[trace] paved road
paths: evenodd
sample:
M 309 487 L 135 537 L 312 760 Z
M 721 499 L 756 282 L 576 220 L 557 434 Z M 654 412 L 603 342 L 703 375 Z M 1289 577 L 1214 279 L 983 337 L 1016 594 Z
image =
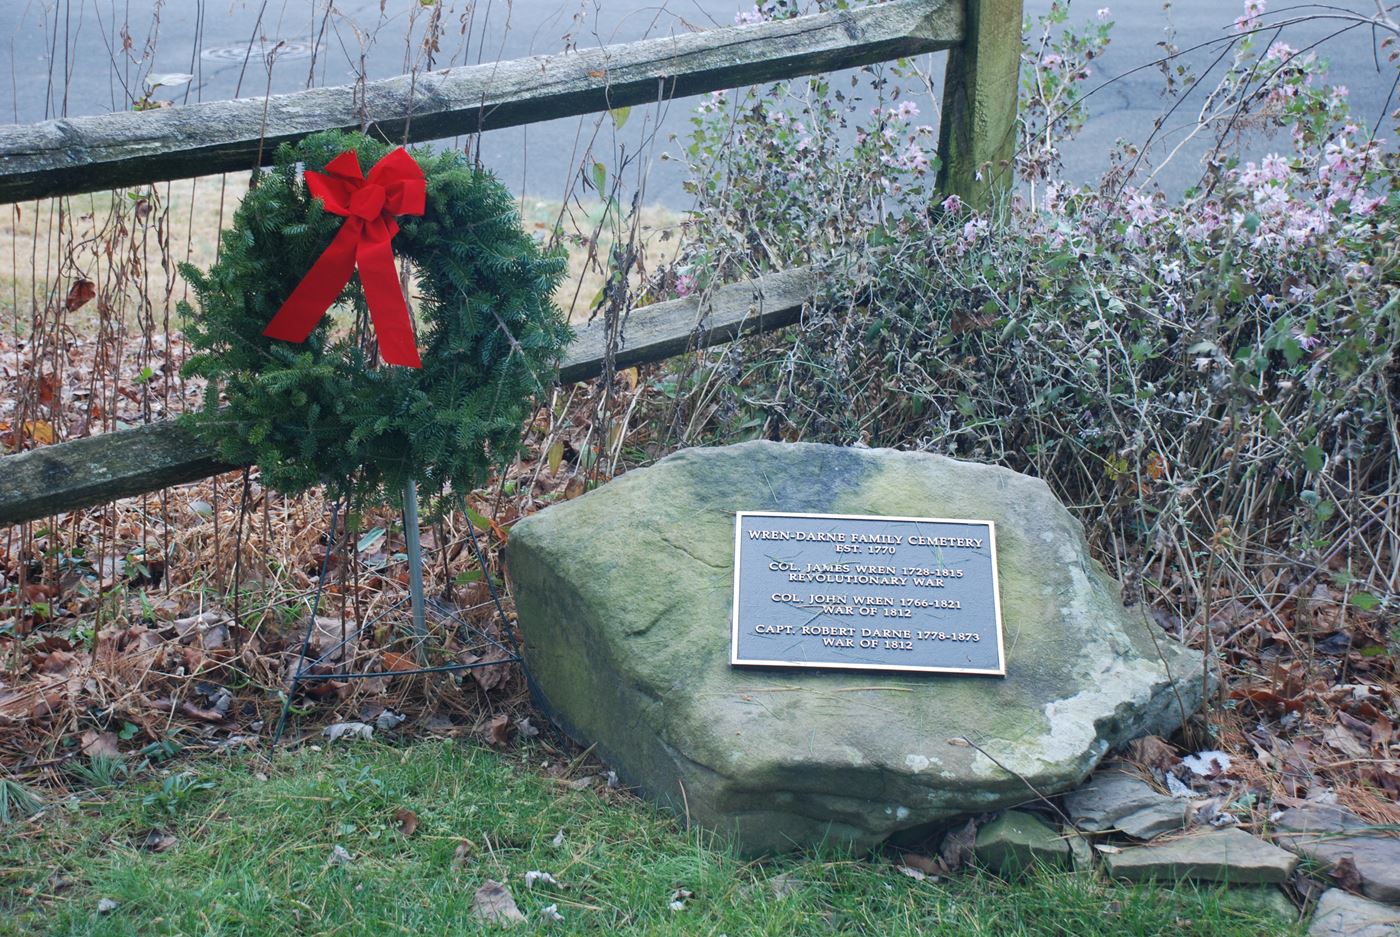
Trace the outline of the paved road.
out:
M 1220 38 L 1234 35 L 1233 23 L 1244 5 L 1238 0 L 1171 0 L 1167 13 L 1161 0 L 1080 0 L 1072 5 L 1073 20 L 1083 21 L 1095 15 L 1096 7 L 1108 6 L 1115 25 L 1112 42 L 1087 85 L 1103 87 L 1089 98 L 1091 116 L 1077 139 L 1065 150 L 1066 174 L 1075 181 L 1092 181 L 1106 169 L 1106 155 L 1120 137 L 1142 143 L 1169 104 L 1163 97 L 1164 77 L 1156 67 L 1134 70 L 1163 56 L 1158 44 L 1173 30 L 1172 40 L 1181 51 L 1209 44 L 1181 58 L 1200 75 L 1208 75 L 1211 63 L 1221 52 Z M 1316 44 L 1316 54 L 1330 62 L 1329 83 L 1347 86 L 1354 113 L 1371 125 L 1382 115 L 1397 75 L 1396 65 L 1385 63 L 1384 54 L 1374 54 L 1370 31 L 1354 28 L 1333 37 L 1347 23 L 1320 20 L 1287 27 L 1279 38 L 1300 51 Z M 1185 125 L 1195 123 L 1201 97 L 1215 82 L 1205 80 L 1165 124 L 1153 153 L 1172 149 L 1185 133 Z M 1168 191 L 1179 191 L 1199 178 L 1201 147 L 1186 147 L 1158 178 Z M 1246 150 L 1254 159 L 1273 151 L 1288 152 L 1288 138 L 1268 139 L 1255 136 L 1248 140 Z M 1375 12 L 1374 0 L 1335 0 L 1333 7 L 1371 15 Z M 1286 0 L 1270 0 L 1272 8 L 1300 11 L 1309 4 Z M 1382 123 L 1381 134 L 1395 146 L 1394 120 Z M 1047 9 L 1050 0 L 1026 0 L 1027 11 Z M 1261 21 L 1281 20 L 1281 11 Z
M 196 79 L 183 87 L 157 89 L 155 97 L 178 102 L 256 95 L 353 82 L 362 66 L 370 78 L 389 77 L 424 61 L 420 43 L 432 10 L 413 0 L 373 0 L 336 0 L 329 16 L 324 0 L 185 0 L 165 4 L 157 20 L 141 0 L 0 0 L 0 46 L 12 67 L 0 73 L 9 93 L 0 92 L 0 120 L 22 122 L 124 108 L 142 93 L 142 74 L 193 73 Z M 436 67 L 558 51 L 570 42 L 581 48 L 731 22 L 741 5 L 734 0 L 669 0 L 643 5 L 631 0 L 442 0 L 444 30 L 435 59 Z M 1117 25 L 1108 54 L 1096 64 L 1092 85 L 1155 59 L 1167 25 L 1175 27 L 1177 46 L 1185 48 L 1228 35 L 1239 4 L 1222 0 L 1173 0 L 1167 13 L 1159 0 L 1079 0 L 1072 5 L 1072 19 L 1088 22 L 1106 2 Z M 589 144 L 594 121 L 574 119 L 484 134 L 483 157 L 514 190 L 559 199 Z M 1107 154 L 1116 138 L 1143 140 L 1163 108 L 1161 75 L 1153 68 L 1115 79 L 1092 97 L 1092 116 L 1077 142 L 1066 149 L 1066 174 L 1074 180 L 1091 181 L 1106 168 Z M 646 171 L 646 198 L 681 208 L 686 201 L 677 164 L 655 158 L 672 144 L 667 137 L 688 130 L 689 102 L 675 102 L 659 115 L 655 109 L 636 109 L 623 134 L 601 136 L 592 144 L 606 163 L 615 145 L 651 156 L 632 165 L 634 184 Z M 1357 112 L 1372 121 L 1380 114 L 1396 74 L 1394 66 L 1376 62 L 1368 32 L 1356 30 L 1330 40 L 1319 51 L 1333 60 L 1333 80 L 1348 86 Z M 1187 150 L 1160 179 L 1168 189 L 1179 189 L 1194 179 L 1197 153 Z M 1291 28 L 1284 37 L 1296 48 L 1321 40 L 1339 24 L 1312 23 Z M 1286 140 L 1253 139 L 1249 147 L 1255 155 L 1286 147 Z M 1360 13 L 1375 8 L 1371 0 L 1333 0 Z M 1210 48 L 1189 57 L 1199 69 L 1215 55 Z M 1044 12 L 1051 0 L 1027 0 L 1028 14 Z M 280 42 L 284 43 L 268 69 L 263 52 Z M 1162 145 L 1175 145 L 1170 123 Z

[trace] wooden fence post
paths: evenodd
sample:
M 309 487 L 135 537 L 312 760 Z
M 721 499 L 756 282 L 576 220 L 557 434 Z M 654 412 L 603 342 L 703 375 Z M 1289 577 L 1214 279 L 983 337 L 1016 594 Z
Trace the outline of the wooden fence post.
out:
M 938 189 L 944 196 L 956 194 L 966 203 L 979 209 L 988 207 L 999 194 L 1009 191 L 1014 183 L 1013 157 L 1017 137 L 1016 116 L 1022 36 L 1022 0 L 967 0 L 964 43 L 950 50 L 946 68 L 942 111 L 940 123 Z

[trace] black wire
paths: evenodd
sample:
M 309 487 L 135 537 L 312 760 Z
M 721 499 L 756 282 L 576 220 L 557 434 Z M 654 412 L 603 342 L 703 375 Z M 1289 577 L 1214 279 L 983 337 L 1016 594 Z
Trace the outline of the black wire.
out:
M 466 632 L 470 632 L 478 636 L 488 644 L 497 649 L 510 654 L 519 654 L 514 647 L 507 647 L 483 630 L 478 628 L 462 617 L 459 612 L 444 608 L 442 603 L 437 600 L 429 599 L 427 609 L 439 618 L 454 622 L 459 626 L 456 632 L 457 636 L 463 643 L 467 643 Z M 471 608 L 479 608 L 479 605 Z

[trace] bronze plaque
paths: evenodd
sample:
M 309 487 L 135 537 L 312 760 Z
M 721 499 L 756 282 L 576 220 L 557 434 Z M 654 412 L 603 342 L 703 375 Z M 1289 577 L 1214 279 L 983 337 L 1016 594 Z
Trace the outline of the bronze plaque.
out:
M 1005 676 L 994 523 L 985 520 L 757 512 L 738 512 L 736 519 L 731 662 L 735 666 L 784 667 L 991 675 Z

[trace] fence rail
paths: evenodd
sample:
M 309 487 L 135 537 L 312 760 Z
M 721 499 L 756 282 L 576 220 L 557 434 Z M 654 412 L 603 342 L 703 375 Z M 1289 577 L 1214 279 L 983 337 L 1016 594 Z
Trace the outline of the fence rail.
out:
M 356 88 L 321 88 L 285 95 L 0 127 L 0 203 L 196 176 L 268 164 L 277 145 L 326 129 L 364 129 L 392 140 L 422 141 L 653 102 L 949 49 L 940 132 L 939 190 L 980 207 L 1009 185 L 1015 122 L 1022 0 L 893 0 L 883 4 L 740 27 L 727 27 L 599 49 L 393 78 Z M 16 523 L 199 479 L 238 467 L 227 465 L 178 423 L 166 421 L 0 457 L 0 524 Z M 723 287 L 706 298 L 668 301 L 633 312 L 615 364 L 624 368 L 793 324 L 820 294 L 820 273 L 803 267 Z M 583 381 L 602 372 L 607 336 L 601 323 L 582 328 L 560 367 L 559 383 Z
M 963 39 L 964 10 L 961 0 L 894 0 L 877 6 L 651 39 L 616 46 L 396 77 L 355 87 L 318 88 L 284 95 L 210 102 L 139 112 L 121 112 L 0 128 L 0 203 L 240 170 L 271 163 L 276 146 L 326 129 L 364 130 L 396 142 L 417 142 L 661 101 L 744 85 L 795 77 L 951 48 Z
M 139 427 L 42 447 L 0 459 L 0 525 L 11 524 L 193 481 L 241 467 L 227 463 L 177 420 L 164 420 Z M 663 360 L 691 349 L 703 348 L 797 323 L 803 309 L 818 297 L 822 277 L 811 268 L 796 268 L 741 283 L 721 287 L 705 298 L 691 297 L 659 303 L 633 311 L 613 363 L 620 368 Z M 588 380 L 602 374 L 608 337 L 601 319 L 579 329 L 562 362 L 558 380 L 561 385 Z

